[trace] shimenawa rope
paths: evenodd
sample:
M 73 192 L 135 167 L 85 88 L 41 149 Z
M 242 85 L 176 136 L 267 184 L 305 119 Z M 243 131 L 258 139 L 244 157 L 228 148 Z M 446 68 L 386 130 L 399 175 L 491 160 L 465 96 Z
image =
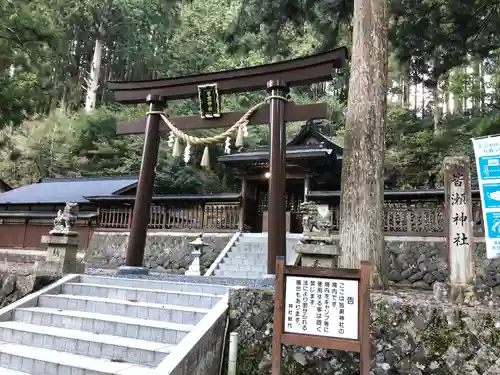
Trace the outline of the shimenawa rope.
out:
M 286 101 L 288 101 L 287 97 L 272 95 L 265 98 L 265 100 L 255 105 L 248 110 L 235 124 L 225 131 L 216 135 L 208 137 L 201 137 L 191 136 L 178 129 L 170 120 L 165 112 L 161 111 L 151 111 L 147 112 L 148 115 L 155 114 L 159 115 L 169 128 L 176 138 L 173 147 L 174 151 L 173 152 L 174 156 L 180 156 L 180 146 L 178 140 L 180 139 L 186 143 L 185 158 L 186 163 L 189 159 L 191 145 L 197 145 L 201 144 L 206 145 L 202 159 L 200 164 L 205 167 L 209 168 L 208 144 L 216 143 L 231 137 L 237 130 L 237 135 L 235 145 L 238 147 L 242 147 L 244 134 L 251 117 L 259 108 L 266 104 L 271 99 L 280 99 Z

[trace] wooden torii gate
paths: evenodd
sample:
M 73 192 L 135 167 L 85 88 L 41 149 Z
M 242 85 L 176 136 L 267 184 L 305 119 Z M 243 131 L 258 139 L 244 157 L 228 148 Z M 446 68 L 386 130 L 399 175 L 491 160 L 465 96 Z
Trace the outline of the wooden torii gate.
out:
M 246 92 L 266 89 L 270 95 L 269 103 L 259 108 L 250 119 L 250 125 L 270 124 L 270 170 L 268 199 L 269 203 L 268 258 L 268 274 L 275 274 L 276 256 L 286 256 L 285 159 L 285 122 L 304 121 L 314 118 L 325 118 L 327 114 L 326 104 L 297 105 L 283 100 L 291 86 L 299 86 L 331 80 L 335 69 L 343 68 L 347 57 L 347 49 L 342 47 L 324 53 L 282 62 L 220 72 L 157 80 L 121 82 L 108 82 L 108 88 L 113 91 L 118 102 L 124 104 L 134 104 L 147 103 L 149 107 L 148 115 L 138 120 L 120 123 L 117 128 L 117 134 L 145 134 L 145 138 L 138 184 L 132 218 L 130 236 L 126 256 L 126 262 L 121 272 L 140 273 L 148 271 L 142 268 L 144 252 L 159 144 L 160 132 L 170 130 L 159 113 L 164 110 L 166 103 L 170 100 L 192 98 L 198 97 L 202 86 L 213 84 L 217 85 L 218 94 Z M 244 111 L 224 113 L 211 118 L 200 116 L 189 116 L 168 118 L 181 131 L 233 126 L 245 113 Z

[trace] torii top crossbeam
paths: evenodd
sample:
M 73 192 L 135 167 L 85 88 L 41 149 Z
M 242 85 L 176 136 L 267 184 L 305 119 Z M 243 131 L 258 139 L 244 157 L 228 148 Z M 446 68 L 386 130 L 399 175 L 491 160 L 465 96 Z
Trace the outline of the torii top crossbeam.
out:
M 145 103 L 148 95 L 159 95 L 169 100 L 192 98 L 198 96 L 198 86 L 207 83 L 217 82 L 219 91 L 223 94 L 255 91 L 266 89 L 267 82 L 271 80 L 280 80 L 286 82 L 289 87 L 297 86 L 327 81 L 332 79 L 332 70 L 344 67 L 347 57 L 347 50 L 344 46 L 327 52 L 306 57 L 257 66 L 211 73 L 172 78 L 142 81 L 108 82 L 108 88 L 114 92 L 116 101 L 125 104 L 134 104 Z
M 159 131 L 166 129 L 165 124 L 175 122 L 177 130 L 186 129 L 215 128 L 227 126 L 243 114 L 237 112 L 218 114 L 209 118 L 193 116 L 174 118 L 169 118 L 162 114 L 166 101 L 170 100 L 202 97 L 205 85 L 216 85 L 209 94 L 212 106 L 218 107 L 219 94 L 246 92 L 267 89 L 270 95 L 268 99 L 269 104 L 263 105 L 256 109 L 250 121 L 254 124 L 269 123 L 271 128 L 270 146 L 269 210 L 268 214 L 270 225 L 268 235 L 268 273 L 274 273 L 276 256 L 284 256 L 286 251 L 285 214 L 285 122 L 325 117 L 326 113 L 326 104 L 301 105 L 287 103 L 286 95 L 290 86 L 298 86 L 331 80 L 335 69 L 343 68 L 347 57 L 347 49 L 343 47 L 331 51 L 307 57 L 264 65 L 205 74 L 173 78 L 143 81 L 109 82 L 107 87 L 115 93 L 115 99 L 122 104 L 132 104 L 149 103 L 149 111 L 146 118 L 119 124 L 117 130 L 118 134 L 129 134 L 146 133 L 138 185 L 132 218 L 131 229 L 126 258 L 126 266 L 122 268 L 122 272 L 127 273 L 148 272 L 142 268 L 149 214 L 159 142 Z

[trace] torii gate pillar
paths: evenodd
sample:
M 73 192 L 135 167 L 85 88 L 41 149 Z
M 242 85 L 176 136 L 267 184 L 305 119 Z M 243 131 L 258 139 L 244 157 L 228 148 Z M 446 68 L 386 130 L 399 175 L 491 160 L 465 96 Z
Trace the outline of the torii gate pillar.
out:
M 121 267 L 119 273 L 143 273 L 147 274 L 148 270 L 142 267 L 148 226 L 148 222 L 150 207 L 153 191 L 160 137 L 159 126 L 161 118 L 159 114 L 148 114 L 146 124 L 144 146 L 142 156 L 140 172 L 132 218 L 131 227 L 127 250 L 125 266 Z M 149 105 L 149 111 L 163 111 L 165 104 L 165 99 L 157 95 L 148 95 L 146 101 Z
M 267 84 L 267 90 L 272 97 L 270 101 L 270 173 L 268 189 L 268 198 L 269 206 L 268 211 L 269 219 L 268 242 L 268 268 L 267 273 L 271 275 L 275 274 L 276 262 L 276 256 L 286 256 L 286 208 L 285 204 L 286 186 L 286 155 L 285 104 L 285 100 L 276 97 L 284 97 L 289 91 L 288 85 L 284 81 L 278 80 L 270 80 Z

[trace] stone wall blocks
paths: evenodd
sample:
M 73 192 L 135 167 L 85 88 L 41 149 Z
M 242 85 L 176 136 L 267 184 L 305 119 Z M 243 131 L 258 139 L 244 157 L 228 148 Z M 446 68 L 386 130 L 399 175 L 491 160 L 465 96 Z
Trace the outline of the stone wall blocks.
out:
M 421 291 L 402 291 L 386 293 L 376 292 L 372 293 L 372 322 L 371 326 L 374 354 L 371 375 L 464 375 L 500 375 L 500 348 L 497 341 L 500 336 L 500 310 L 461 304 L 442 304 L 430 303 L 429 294 Z M 266 323 L 259 329 L 249 321 L 257 314 L 265 316 L 267 320 L 272 322 L 273 303 L 268 298 L 265 302 L 263 296 L 273 294 L 262 291 L 239 290 L 231 292 L 230 311 L 231 329 L 238 332 L 244 338 L 239 348 L 241 355 L 238 365 L 239 375 L 268 374 L 270 370 L 271 337 L 264 334 Z M 343 375 L 350 375 L 359 372 L 357 354 L 321 349 L 305 350 L 307 348 L 283 347 L 283 373 L 290 375 L 324 375 L 328 374 Z M 250 317 L 241 312 L 251 311 Z
M 190 264 L 192 260 L 192 249 L 189 243 L 197 237 L 198 233 L 148 233 L 146 241 L 146 249 L 144 259 L 144 265 L 151 269 L 177 274 L 183 274 Z M 119 267 L 125 263 L 125 257 L 128 241 L 128 234 L 105 232 L 94 232 L 87 251 L 86 258 L 87 267 L 92 268 L 110 268 L 114 269 Z M 225 235 L 218 234 L 216 235 L 205 234 L 203 238 L 206 243 L 210 245 L 204 248 L 200 260 L 200 264 L 203 272 L 209 267 L 228 242 L 233 233 L 229 233 Z

